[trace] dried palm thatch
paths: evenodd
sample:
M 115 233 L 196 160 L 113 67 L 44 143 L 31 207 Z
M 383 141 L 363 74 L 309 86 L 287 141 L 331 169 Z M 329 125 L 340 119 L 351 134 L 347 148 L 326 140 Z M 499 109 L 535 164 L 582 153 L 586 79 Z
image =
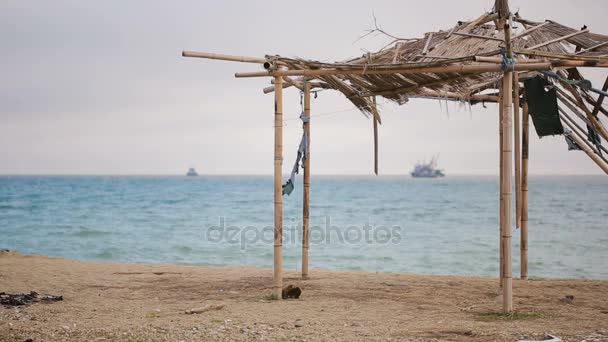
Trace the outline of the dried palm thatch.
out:
M 405 39 L 397 39 L 390 45 L 374 53 L 368 53 L 360 57 L 337 63 L 327 63 L 311 60 L 288 58 L 277 56 L 265 56 L 292 70 L 316 70 L 323 69 L 352 70 L 374 70 L 457 65 L 480 65 L 475 61 L 482 57 L 501 58 L 501 50 L 504 46 L 504 31 L 498 25 L 498 18 L 502 16 L 503 2 L 498 0 L 496 9 L 497 13 L 487 13 L 470 22 L 460 22 L 453 28 L 425 34 L 423 38 Z M 411 98 L 440 98 L 475 103 L 492 100 L 493 98 L 479 95 L 497 95 L 499 81 L 502 76 L 502 71 L 472 74 L 455 73 L 375 74 L 320 75 L 313 77 L 325 83 L 325 87 L 332 88 L 341 92 L 357 107 L 365 114 L 372 114 L 371 96 L 380 96 L 403 105 Z M 608 36 L 591 33 L 586 29 L 576 30 L 552 21 L 539 23 L 516 17 L 515 21 L 521 24 L 519 31 L 511 39 L 516 58 L 522 63 L 527 61 L 552 62 L 558 66 L 560 61 L 566 66 L 574 61 L 579 61 L 579 65 L 594 66 L 608 66 Z M 537 74 L 536 72 L 521 72 L 520 79 L 524 80 Z M 584 91 L 582 96 L 586 97 L 591 96 Z

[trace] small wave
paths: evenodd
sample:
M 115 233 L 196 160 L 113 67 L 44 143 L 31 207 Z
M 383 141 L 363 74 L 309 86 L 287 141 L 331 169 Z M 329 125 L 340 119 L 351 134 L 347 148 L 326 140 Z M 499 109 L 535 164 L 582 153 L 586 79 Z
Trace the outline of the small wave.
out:
M 191 254 L 193 250 L 192 248 L 188 246 L 184 246 L 180 245 L 181 246 L 173 246 L 173 249 L 177 252 L 181 254 Z
M 98 237 L 110 235 L 113 233 L 103 231 L 93 230 L 82 230 L 71 234 L 74 236 L 83 238 Z
M 96 254 L 95 257 L 101 259 L 106 260 L 110 260 L 114 259 L 114 253 L 110 250 L 104 250 L 101 252 Z

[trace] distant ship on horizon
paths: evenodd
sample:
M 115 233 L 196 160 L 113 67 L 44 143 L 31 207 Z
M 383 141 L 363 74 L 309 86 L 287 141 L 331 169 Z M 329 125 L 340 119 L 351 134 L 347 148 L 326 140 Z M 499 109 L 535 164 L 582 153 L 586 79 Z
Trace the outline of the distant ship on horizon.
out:
M 196 168 L 189 168 L 188 173 L 187 171 L 186 176 L 195 177 L 193 176 L 198 176 L 198 174 L 195 169 Z
M 418 162 L 411 173 L 411 176 L 415 178 L 438 178 L 446 176 L 443 171 L 437 168 L 437 157 L 433 157 L 428 163 L 422 162 Z

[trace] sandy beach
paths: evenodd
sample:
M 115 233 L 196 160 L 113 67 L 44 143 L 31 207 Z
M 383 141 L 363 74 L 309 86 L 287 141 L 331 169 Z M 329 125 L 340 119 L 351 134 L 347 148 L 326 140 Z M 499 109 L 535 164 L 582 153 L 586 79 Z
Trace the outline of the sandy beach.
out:
M 311 279 L 302 282 L 296 272 L 287 272 L 285 283 L 300 286 L 304 292 L 299 300 L 270 301 L 267 296 L 271 293 L 272 273 L 267 269 L 232 267 L 211 267 L 83 262 L 39 256 L 24 256 L 14 252 L 0 253 L 0 292 L 13 293 L 36 291 L 41 294 L 63 295 L 64 300 L 52 303 L 37 303 L 24 307 L 4 307 L 0 309 L 0 341 L 115 340 L 135 341 L 246 340 L 310 341 L 315 340 L 397 340 L 514 341 L 520 339 L 542 339 L 547 332 L 570 341 L 589 340 L 608 340 L 608 281 L 544 280 L 515 281 L 514 295 L 517 313 L 514 317 L 500 316 L 501 300 L 497 279 L 489 278 L 334 272 L 313 270 Z M 185 314 L 188 310 L 209 307 L 216 309 L 196 314 Z M 561 300 L 566 295 L 574 295 L 574 303 L 568 304 Z

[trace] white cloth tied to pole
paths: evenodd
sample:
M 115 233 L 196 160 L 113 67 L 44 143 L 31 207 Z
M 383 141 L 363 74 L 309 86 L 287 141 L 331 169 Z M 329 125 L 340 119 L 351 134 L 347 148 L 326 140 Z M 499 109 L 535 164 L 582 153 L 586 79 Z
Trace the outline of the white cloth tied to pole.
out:
M 303 130 L 302 137 L 298 148 L 296 161 L 295 161 L 290 177 L 286 183 L 282 187 L 282 195 L 289 195 L 293 192 L 295 184 L 295 175 L 299 173 L 300 164 L 303 170 L 304 166 L 304 162 L 308 155 L 308 138 L 304 129 Z M 311 119 L 302 112 L 299 118 L 303 121 L 303 126 L 309 122 Z

